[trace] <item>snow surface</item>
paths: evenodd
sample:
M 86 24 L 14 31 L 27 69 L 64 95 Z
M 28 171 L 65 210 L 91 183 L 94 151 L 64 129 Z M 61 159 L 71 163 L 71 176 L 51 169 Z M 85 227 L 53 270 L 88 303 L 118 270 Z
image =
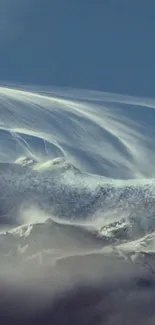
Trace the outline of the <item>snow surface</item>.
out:
M 52 290 L 61 290 L 65 287 L 83 283 L 102 283 L 110 277 L 122 286 L 120 279 L 135 277 L 147 274 L 147 279 L 155 274 L 155 128 L 155 99 L 137 98 L 115 94 L 69 89 L 50 89 L 43 90 L 35 87 L 15 88 L 0 87 L 0 223 L 1 227 L 0 240 L 0 279 L 24 286 L 29 287 L 27 282 L 37 290 L 44 290 L 44 301 L 49 294 L 49 279 L 46 287 L 44 279 L 52 276 Z M 115 319 L 111 319 L 105 324 L 115 324 L 118 316 L 118 324 L 125 324 L 118 314 Z M 128 313 L 132 312 L 132 325 L 135 321 L 133 309 L 128 308 L 129 304 L 127 299 L 126 304 Z M 151 297 L 151 301 L 155 301 L 155 297 Z M 146 324 L 146 320 L 140 324 Z

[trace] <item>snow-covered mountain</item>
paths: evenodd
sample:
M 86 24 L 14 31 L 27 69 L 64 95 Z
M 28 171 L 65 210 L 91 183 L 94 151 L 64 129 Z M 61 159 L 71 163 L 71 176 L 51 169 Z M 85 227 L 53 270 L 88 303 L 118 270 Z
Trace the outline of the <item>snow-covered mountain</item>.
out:
M 155 257 L 155 106 L 155 100 L 144 98 L 135 98 L 114 94 L 68 89 L 59 89 L 45 90 L 34 88 L 14 88 L 0 87 L 0 223 L 1 227 L 0 240 L 0 280 L 11 281 L 15 284 L 28 283 L 40 289 L 49 294 L 48 287 L 43 285 L 45 279 L 52 277 L 51 283 L 55 290 L 90 282 L 95 284 L 115 281 L 128 292 L 137 294 L 137 290 L 132 283 L 132 290 L 123 283 L 128 283 L 138 277 L 140 281 L 140 288 L 145 284 L 147 288 L 154 275 L 155 269 L 154 261 Z M 108 324 L 118 324 L 111 319 Z M 126 302 L 126 307 L 129 313 L 128 306 L 130 302 Z

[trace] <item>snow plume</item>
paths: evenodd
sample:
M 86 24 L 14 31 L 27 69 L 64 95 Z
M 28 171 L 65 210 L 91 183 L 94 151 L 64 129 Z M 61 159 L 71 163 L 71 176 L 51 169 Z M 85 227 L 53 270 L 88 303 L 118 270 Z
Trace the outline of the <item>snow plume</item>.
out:
M 137 318 L 140 325 L 155 324 L 155 296 L 154 292 L 155 284 L 155 144 L 155 104 L 153 99 L 145 99 L 97 92 L 68 89 L 43 89 L 35 87 L 16 88 L 0 87 L 0 231 L 0 320 L 2 324 L 54 324 L 125 325 L 137 325 Z M 10 4 L 10 14 L 13 20 L 19 10 L 11 12 L 12 4 L 18 3 L 13 0 Z M 0 1 L 0 9 L 7 7 L 8 1 Z M 19 7 L 26 3 L 21 0 Z
M 137 317 L 141 325 L 146 324 L 154 324 L 155 318 L 154 310 L 155 296 L 154 292 L 155 280 L 150 274 L 146 274 L 141 269 L 137 270 L 128 263 L 118 262 L 116 259 L 96 254 L 83 256 L 71 257 L 66 260 L 59 260 L 53 269 L 49 268 L 43 270 L 34 267 L 33 272 L 27 268 L 22 277 L 19 271 L 14 275 L 9 272 L 9 278 L 5 275 L 1 281 L 0 317 L 2 324 L 10 324 L 14 323 L 19 324 L 49 324 L 53 323 L 62 324 L 72 324 L 76 322 L 79 324 L 105 324 L 109 325 L 116 324 L 137 324 Z

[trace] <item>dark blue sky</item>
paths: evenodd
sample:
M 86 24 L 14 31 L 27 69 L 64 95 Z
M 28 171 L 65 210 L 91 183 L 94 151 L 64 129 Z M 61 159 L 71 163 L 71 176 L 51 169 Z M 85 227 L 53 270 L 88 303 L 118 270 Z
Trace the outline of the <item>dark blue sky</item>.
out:
M 49 85 L 96 89 L 106 91 L 146 96 L 155 96 L 155 0 L 0 0 L 0 82 Z

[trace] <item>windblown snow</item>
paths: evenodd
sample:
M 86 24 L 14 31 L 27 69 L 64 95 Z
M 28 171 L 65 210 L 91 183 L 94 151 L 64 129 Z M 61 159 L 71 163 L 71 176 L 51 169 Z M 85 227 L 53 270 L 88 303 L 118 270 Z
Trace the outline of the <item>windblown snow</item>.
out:
M 83 311 L 88 324 L 135 324 L 137 317 L 141 317 L 140 324 L 154 324 L 155 315 L 151 308 L 155 298 L 153 291 L 148 292 L 148 286 L 154 285 L 155 263 L 155 106 L 155 99 L 137 98 L 115 94 L 69 89 L 42 90 L 34 87 L 16 88 L 0 87 L 0 223 L 1 227 L 0 242 L 0 275 L 5 281 L 24 286 L 32 285 L 35 292 L 44 288 L 44 303 L 52 293 L 47 288 L 51 282 L 54 292 L 89 283 L 94 284 L 88 300 L 88 305 L 94 306 L 96 312 L 89 317 L 88 312 Z M 52 308 L 51 320 L 58 324 L 73 324 L 77 318 L 76 312 L 69 318 L 64 314 L 64 323 L 60 317 L 61 312 L 56 313 Z M 134 309 L 129 297 L 132 293 L 134 303 L 141 298 L 141 305 L 146 307 L 147 312 L 142 315 L 142 310 Z M 71 300 L 78 306 L 82 296 L 73 295 L 67 306 L 72 306 Z M 103 299 L 104 295 L 115 307 L 103 307 Z M 125 322 L 125 314 L 121 307 L 122 302 L 126 311 L 131 317 L 131 322 Z M 143 279 L 147 279 L 133 284 L 133 278 Z M 98 297 L 98 282 L 103 289 Z M 86 301 L 88 297 L 85 289 L 81 288 Z M 77 323 L 84 324 L 82 313 Z M 37 299 L 37 306 L 42 305 L 43 301 Z M 150 310 L 146 302 L 149 294 Z M 112 283 L 115 290 L 111 299 Z M 33 321 L 38 322 L 33 310 Z M 143 290 L 143 295 L 139 298 L 139 290 Z M 49 325 L 49 318 L 42 322 Z M 64 304 L 64 295 L 59 305 Z M 110 293 L 106 290 L 110 284 Z M 117 317 L 113 319 L 113 311 Z M 95 297 L 92 302 L 90 296 Z M 122 293 L 118 292 L 121 287 Z

